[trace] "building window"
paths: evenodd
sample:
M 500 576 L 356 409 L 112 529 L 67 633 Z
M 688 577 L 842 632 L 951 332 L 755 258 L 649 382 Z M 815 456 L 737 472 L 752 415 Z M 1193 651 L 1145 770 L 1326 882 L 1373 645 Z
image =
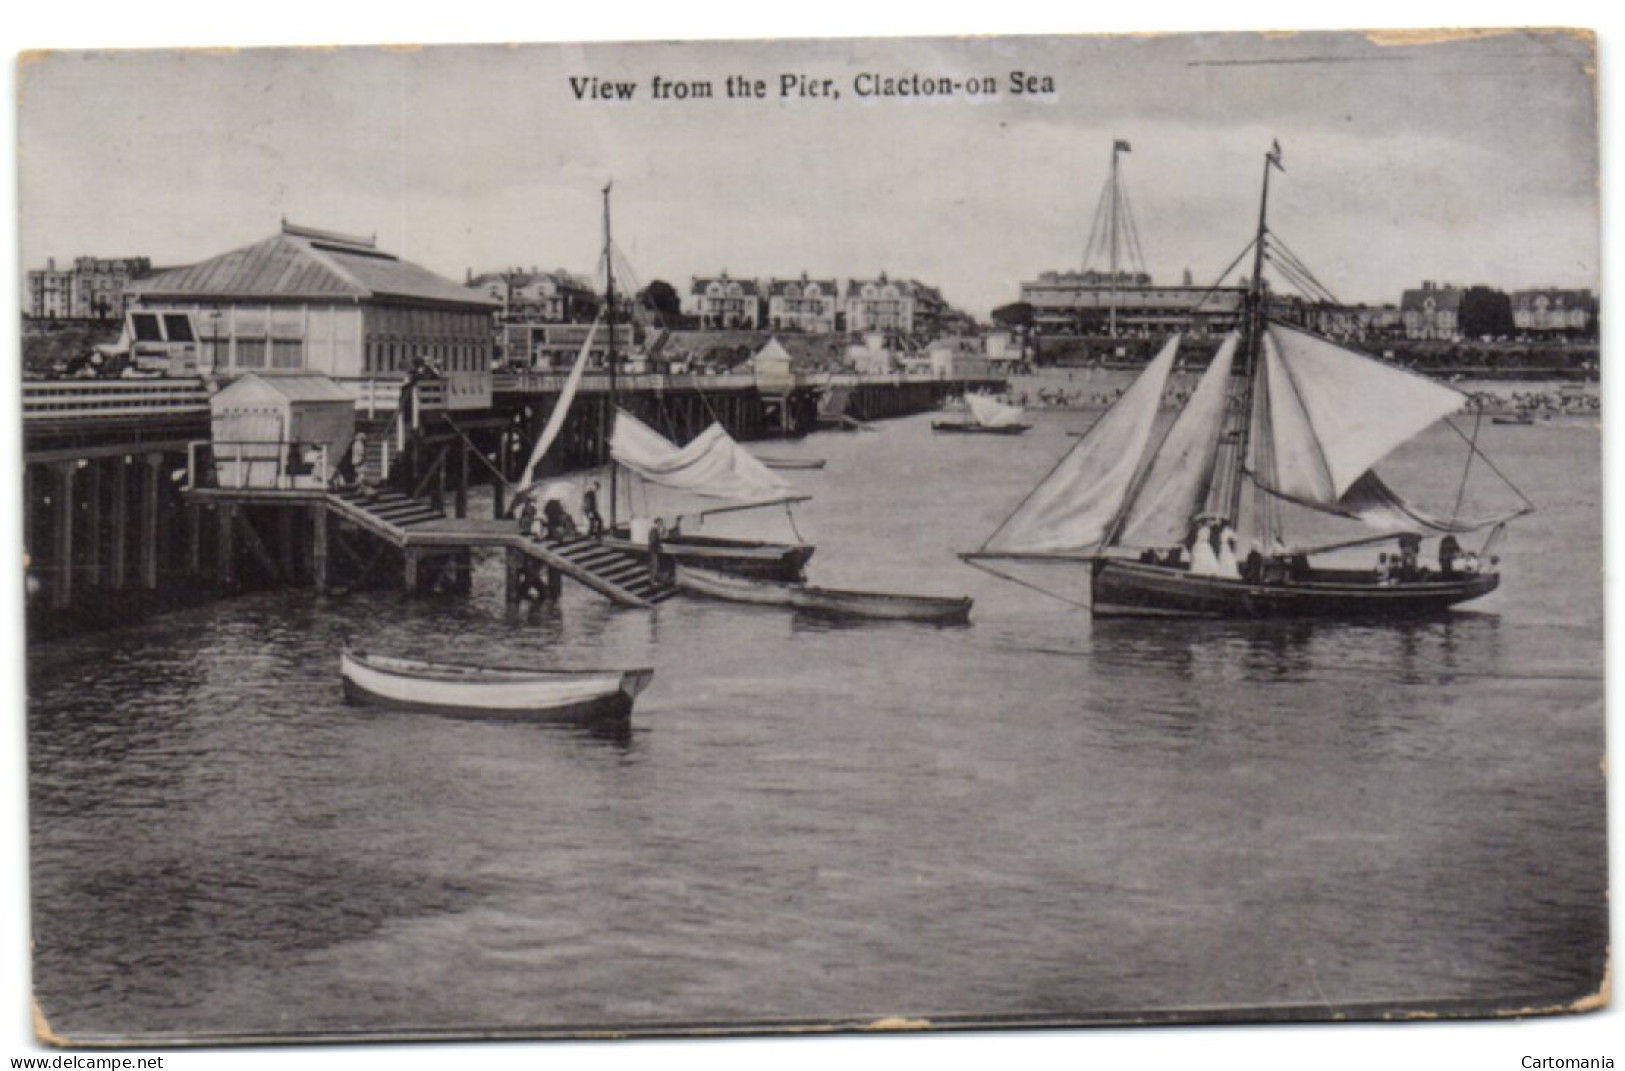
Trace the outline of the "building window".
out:
M 266 367 L 266 340 L 262 338 L 238 338 L 236 344 L 236 366 L 240 369 L 262 369 Z
M 303 370 L 303 340 L 279 338 L 271 341 L 271 368 L 285 370 Z
M 158 316 L 154 314 L 138 313 L 132 315 L 132 324 L 136 340 L 142 342 L 163 342 L 163 336 L 160 328 Z

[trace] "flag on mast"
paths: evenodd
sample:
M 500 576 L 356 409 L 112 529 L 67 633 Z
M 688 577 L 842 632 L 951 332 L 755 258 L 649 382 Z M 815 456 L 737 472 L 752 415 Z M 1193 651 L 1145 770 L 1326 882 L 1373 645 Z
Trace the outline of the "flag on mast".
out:
M 1117 139 L 1114 143 L 1114 152 L 1130 152 L 1131 148 L 1130 144 L 1127 140 Z
M 1272 141 L 1272 147 L 1270 151 L 1267 155 L 1268 162 L 1278 169 L 1284 172 L 1284 166 L 1282 162 L 1282 149 L 1279 143 L 1278 139 Z

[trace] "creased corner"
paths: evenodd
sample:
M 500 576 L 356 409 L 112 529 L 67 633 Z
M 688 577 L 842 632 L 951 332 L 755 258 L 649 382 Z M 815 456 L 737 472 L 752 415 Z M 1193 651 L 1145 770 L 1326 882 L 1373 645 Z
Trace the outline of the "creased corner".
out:
M 883 1017 L 872 1020 L 865 1025 L 865 1029 L 873 1031 L 903 1031 L 928 1030 L 933 1028 L 933 1022 L 928 1019 L 897 1017 Z
M 68 1047 L 74 1044 L 72 1039 L 57 1033 L 52 1028 L 40 1007 L 37 1000 L 31 998 L 30 1004 L 32 1021 L 36 1038 L 43 1043 L 57 1047 Z

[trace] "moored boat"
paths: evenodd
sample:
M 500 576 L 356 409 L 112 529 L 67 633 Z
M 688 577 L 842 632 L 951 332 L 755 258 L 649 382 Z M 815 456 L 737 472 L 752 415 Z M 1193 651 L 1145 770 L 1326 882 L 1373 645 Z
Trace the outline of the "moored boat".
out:
M 549 670 L 439 662 L 372 654 L 346 648 L 341 654 L 341 673 L 347 702 L 410 710 L 485 716 L 516 721 L 577 720 L 624 718 L 630 714 L 635 698 L 649 685 L 653 675 L 652 668 Z
M 818 458 L 785 458 L 763 457 L 758 456 L 758 460 L 769 469 L 792 470 L 816 470 L 823 469 L 826 465 L 826 459 Z
M 823 588 L 804 584 L 765 582 L 679 565 L 676 571 L 676 581 L 679 589 L 724 600 L 757 605 L 785 606 L 806 612 L 846 618 L 949 624 L 961 624 L 967 621 L 974 600 L 967 598 Z
M 796 581 L 804 577 L 806 565 L 815 551 L 815 546 L 803 543 L 781 543 L 687 534 L 662 540 L 661 552 L 679 565 L 690 565 L 745 577 L 782 581 Z M 628 527 L 621 526 L 601 540 L 608 547 L 640 553 L 647 552 L 647 543 L 632 540 Z
M 970 419 L 954 421 L 932 421 L 933 431 L 953 433 L 1010 435 L 1018 435 L 1030 430 L 1031 425 L 1020 422 L 1025 410 L 1019 407 L 1009 406 L 983 394 L 967 393 L 964 400 L 970 415 Z

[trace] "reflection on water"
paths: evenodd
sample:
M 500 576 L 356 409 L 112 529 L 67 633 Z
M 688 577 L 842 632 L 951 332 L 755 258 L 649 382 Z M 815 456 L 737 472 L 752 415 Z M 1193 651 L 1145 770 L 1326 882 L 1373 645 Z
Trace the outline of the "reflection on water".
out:
M 1126 1010 L 1454 1002 L 1496 1007 L 1565 1001 L 1598 988 L 1606 939 L 1601 696 L 1600 528 L 1594 440 L 1520 428 L 1527 451 L 1498 458 L 1522 484 L 1545 488 L 1538 557 L 1509 552 L 1505 587 L 1473 610 L 1418 623 L 1103 621 L 955 564 L 1069 443 L 1064 415 L 1044 414 L 1030 435 L 998 444 L 931 436 L 924 418 L 794 445 L 830 460 L 796 482 L 816 498 L 797 523 L 818 546 L 814 583 L 975 597 L 970 627 L 838 626 L 813 616 L 681 598 L 648 613 L 619 611 L 571 586 L 560 606 L 506 613 L 499 558 L 478 561 L 473 597 L 409 599 L 379 591 L 323 600 L 301 591 L 247 597 L 30 650 L 29 747 L 37 992 L 53 1027 L 70 1035 L 369 1030 L 852 1018 L 876 1014 L 1076 1016 Z M 655 667 L 628 723 L 607 729 L 501 723 L 351 707 L 342 701 L 337 652 L 346 645 L 409 656 L 522 665 Z

